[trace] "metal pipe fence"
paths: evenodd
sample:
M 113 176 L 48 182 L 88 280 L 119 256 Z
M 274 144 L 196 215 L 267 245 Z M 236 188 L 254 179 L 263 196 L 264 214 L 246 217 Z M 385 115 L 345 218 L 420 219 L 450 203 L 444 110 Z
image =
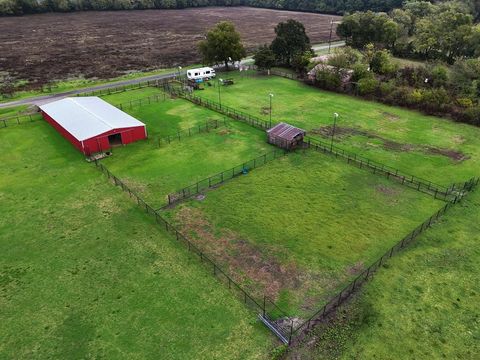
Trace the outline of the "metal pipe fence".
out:
M 175 192 L 168 194 L 168 202 L 165 206 L 171 205 L 180 201 L 196 195 L 205 190 L 219 185 L 240 175 L 248 173 L 251 170 L 259 167 L 288 153 L 286 151 L 279 149 L 275 149 L 274 151 L 267 153 L 236 166 L 232 168 L 206 178 Z
M 347 161 L 347 163 L 355 165 L 362 169 L 366 169 L 370 170 L 375 174 L 379 174 L 416 190 L 432 196 L 437 199 L 448 201 L 458 195 L 460 190 L 456 183 L 446 187 L 435 183 L 431 181 L 414 176 L 403 172 L 390 166 L 379 163 L 357 154 L 348 152 L 332 144 L 306 136 L 305 141 L 308 147 L 324 153 L 331 154 L 338 158 L 339 157 Z
M 256 299 L 237 282 L 205 252 L 186 236 L 180 232 L 177 228 L 160 215 L 160 213 L 152 207 L 121 180 L 108 170 L 108 168 L 102 164 L 98 160 L 94 160 L 95 165 L 114 185 L 119 187 L 125 192 L 148 214 L 153 216 L 156 222 L 178 241 L 184 245 L 188 250 L 197 256 L 201 263 L 203 263 L 215 278 L 226 285 L 245 304 L 251 308 L 268 317 L 274 319 L 281 317 L 286 318 L 287 314 L 276 305 L 272 300 L 265 296 L 260 300 Z M 291 327 L 285 336 L 289 336 L 293 331 L 293 327 Z M 278 331 L 282 332 L 285 330 L 279 327 Z
M 190 101 L 195 104 L 202 106 L 222 114 L 230 117 L 236 120 L 246 123 L 256 128 L 264 129 L 265 130 L 271 128 L 272 122 L 263 120 L 257 117 L 235 109 L 212 100 L 206 99 L 196 96 L 191 93 L 184 91 L 173 86 L 167 82 L 163 82 L 163 89 L 171 95 L 180 97 Z
M 389 259 L 408 245 L 446 213 L 448 209 L 461 200 L 466 194 L 474 189 L 479 184 L 479 178 L 473 178 L 463 183 L 461 194 L 457 195 L 406 236 L 389 249 L 377 260 L 361 273 L 335 296 L 322 307 L 318 310 L 310 317 L 293 330 L 292 337 L 290 343 L 292 339 L 297 343 L 317 324 L 323 322 L 329 314 L 343 303 L 357 290 Z
M 169 144 L 175 141 L 180 141 L 186 137 L 190 137 L 196 134 L 208 132 L 211 130 L 216 129 L 223 126 L 227 126 L 226 119 L 222 120 L 224 121 L 212 120 L 206 121 L 205 124 L 199 124 L 196 126 L 186 129 L 188 130 L 178 131 L 177 133 L 169 135 L 162 137 L 157 137 L 153 139 L 153 140 L 158 147 L 160 147 L 163 145 Z

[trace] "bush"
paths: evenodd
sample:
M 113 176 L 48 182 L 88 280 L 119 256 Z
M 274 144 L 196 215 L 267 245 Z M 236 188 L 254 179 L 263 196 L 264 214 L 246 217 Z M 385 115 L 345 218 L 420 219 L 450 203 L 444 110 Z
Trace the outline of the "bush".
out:
M 338 71 L 334 71 L 324 67 L 318 70 L 316 74 L 316 85 L 322 88 L 330 90 L 336 90 L 340 89 L 342 83 L 341 80 L 341 75 Z
M 469 98 L 457 98 L 456 101 L 459 106 L 463 108 L 469 108 L 473 106 L 473 101 Z
M 390 53 L 386 50 L 378 50 L 374 52 L 374 53 L 372 58 L 370 62 L 370 67 L 372 71 L 378 74 L 385 75 L 392 75 L 397 69 L 397 65 L 392 62 Z
M 368 66 L 364 64 L 356 64 L 352 67 L 353 72 L 351 80 L 353 82 L 357 82 L 361 79 L 366 78 L 372 78 L 373 74 L 368 70 Z
M 466 109 L 464 113 L 464 118 L 463 120 L 468 123 L 473 125 L 480 126 L 480 106 L 477 105 L 477 106 Z
M 360 95 L 369 95 L 374 94 L 377 89 L 379 85 L 379 82 L 373 77 L 369 78 L 364 78 L 359 80 L 357 84 L 357 88 Z
M 434 113 L 444 111 L 448 106 L 451 102 L 450 97 L 446 90 L 443 88 L 437 88 L 439 89 L 433 88 L 435 89 L 426 89 L 422 90 L 422 101 L 423 109 L 430 113 Z

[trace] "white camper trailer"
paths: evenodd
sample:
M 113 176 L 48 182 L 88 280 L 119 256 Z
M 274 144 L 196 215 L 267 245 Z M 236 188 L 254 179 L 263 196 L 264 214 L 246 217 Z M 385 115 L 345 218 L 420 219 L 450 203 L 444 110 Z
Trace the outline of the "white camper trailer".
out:
M 197 82 L 202 82 L 206 80 L 208 80 L 216 76 L 214 68 L 208 67 L 202 67 L 204 68 L 191 69 L 187 71 L 187 77 L 189 80 L 193 80 Z

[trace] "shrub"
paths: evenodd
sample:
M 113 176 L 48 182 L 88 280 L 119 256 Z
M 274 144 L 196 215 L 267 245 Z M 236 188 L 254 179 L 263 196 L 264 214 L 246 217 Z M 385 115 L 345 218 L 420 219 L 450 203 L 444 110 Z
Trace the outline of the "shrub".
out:
M 372 78 L 373 74 L 368 70 L 368 66 L 364 64 L 356 64 L 352 67 L 353 72 L 351 80 L 353 82 L 357 82 L 361 79 L 366 78 Z
M 463 108 L 469 108 L 473 106 L 473 101 L 469 98 L 457 98 L 456 100 L 457 104 Z
M 338 90 L 341 86 L 341 75 L 339 72 L 331 70 L 325 67 L 319 69 L 316 74 L 316 85 L 322 88 L 330 90 Z
M 358 91 L 360 95 L 370 95 L 374 93 L 377 89 L 379 85 L 379 82 L 373 77 L 369 78 L 364 78 L 359 80 L 357 84 Z

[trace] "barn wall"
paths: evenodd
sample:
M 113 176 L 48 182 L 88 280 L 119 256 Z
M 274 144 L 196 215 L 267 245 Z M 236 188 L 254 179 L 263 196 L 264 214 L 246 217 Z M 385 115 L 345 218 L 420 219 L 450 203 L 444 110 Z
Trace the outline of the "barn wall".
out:
M 109 135 L 120 133 L 122 134 L 122 143 L 126 145 L 135 141 L 141 140 L 146 138 L 146 132 L 144 126 L 133 127 L 129 128 L 115 129 L 83 141 L 78 140 L 46 113 L 42 110 L 42 115 L 47 122 L 51 125 L 66 139 L 80 151 L 86 155 L 90 155 L 93 153 L 109 150 L 110 146 L 108 139 Z
M 141 140 L 146 138 L 145 133 L 145 127 L 140 126 L 138 127 L 126 128 L 118 129 L 114 129 L 108 132 L 99 135 L 93 138 L 85 140 L 84 145 L 86 149 L 86 154 L 89 155 L 96 152 L 106 151 L 111 148 L 108 140 L 108 136 L 119 133 L 121 134 L 122 144 L 126 145 L 135 141 Z
M 78 140 L 59 124 L 51 117 L 48 114 L 43 111 L 41 111 L 43 118 L 53 127 L 66 139 L 80 151 L 83 152 L 82 145 L 80 141 Z

